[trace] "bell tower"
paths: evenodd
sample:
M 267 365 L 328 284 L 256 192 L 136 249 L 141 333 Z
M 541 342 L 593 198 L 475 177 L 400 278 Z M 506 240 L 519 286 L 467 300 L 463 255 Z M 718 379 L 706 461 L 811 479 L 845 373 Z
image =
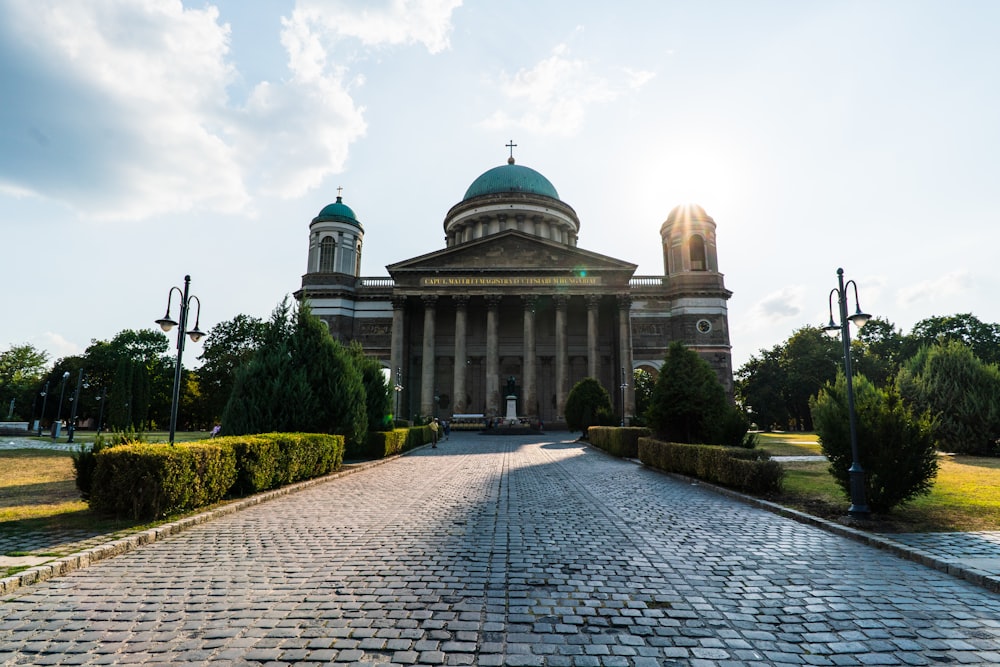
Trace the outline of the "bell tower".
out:
M 716 243 L 716 222 L 700 206 L 689 204 L 674 208 L 660 229 L 663 252 L 664 268 L 665 275 L 670 276 L 688 272 L 705 271 L 718 273 L 718 261 Z
M 663 255 L 665 281 L 672 304 L 669 320 L 670 340 L 678 340 L 697 352 L 716 372 L 731 401 L 733 396 L 732 362 L 727 309 L 727 302 L 732 293 L 724 287 L 723 275 L 719 271 L 716 237 L 716 222 L 700 206 L 689 204 L 673 208 L 660 230 Z

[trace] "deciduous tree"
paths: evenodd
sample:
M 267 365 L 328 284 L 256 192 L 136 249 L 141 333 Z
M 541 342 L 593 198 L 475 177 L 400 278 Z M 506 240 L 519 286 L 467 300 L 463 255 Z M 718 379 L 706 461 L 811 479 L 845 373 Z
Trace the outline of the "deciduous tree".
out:
M 919 410 L 927 410 L 935 417 L 934 436 L 939 448 L 946 451 L 979 455 L 994 455 L 1000 452 L 1000 372 L 996 365 L 983 363 L 967 345 L 955 340 L 924 348 L 900 370 L 898 384 L 905 400 Z

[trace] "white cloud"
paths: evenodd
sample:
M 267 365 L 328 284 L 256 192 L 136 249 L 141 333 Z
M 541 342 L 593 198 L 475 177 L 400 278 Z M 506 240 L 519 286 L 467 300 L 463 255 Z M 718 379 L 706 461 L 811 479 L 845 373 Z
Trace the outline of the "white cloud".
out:
M 225 88 L 233 72 L 225 60 L 229 29 L 218 24 L 216 9 L 184 10 L 179 3 L 121 0 L 86 3 L 65 3 L 54 0 L 13 0 L 0 8 L 0 57 L 10 64 L 10 93 L 19 100 L 0 112 L 4 132 L 0 177 L 7 191 L 24 191 L 66 202 L 88 216 L 104 218 L 138 217 L 148 213 L 204 207 L 236 211 L 248 198 L 240 182 L 237 160 L 220 137 Z
M 33 343 L 37 349 L 44 350 L 49 353 L 49 362 L 70 356 L 82 354 L 84 350 L 78 345 L 68 340 L 60 334 L 51 332 L 45 332 Z
M 800 286 L 786 286 L 763 297 L 751 309 L 751 317 L 745 319 L 753 328 L 768 327 L 774 325 L 776 321 L 781 321 L 799 317 L 803 311 L 802 304 L 804 296 L 804 288 Z
M 88 218 L 139 219 L 150 215 L 191 210 L 238 212 L 252 207 L 250 191 L 294 197 L 319 184 L 326 175 L 342 170 L 351 144 L 365 133 L 363 110 L 353 102 L 344 68 L 330 62 L 323 35 L 304 24 L 286 21 L 282 37 L 289 54 L 289 80 L 257 84 L 243 109 L 230 105 L 226 91 L 237 75 L 229 58 L 229 26 L 220 23 L 217 9 L 185 9 L 180 3 L 155 0 L 97 0 L 85 3 L 65 3 L 58 0 L 15 0 L 0 4 L 0 62 L 5 62 L 5 103 L 0 106 L 0 191 L 19 196 L 36 196 L 61 201 Z
M 355 38 L 367 46 L 422 44 L 431 53 L 437 53 L 449 48 L 449 35 L 452 29 L 451 16 L 454 10 L 462 4 L 461 0 L 393 0 L 377 4 L 368 2 L 353 4 L 339 0 L 298 0 L 292 20 L 318 25 L 337 37 Z
M 926 280 L 900 289 L 897 296 L 898 303 L 904 307 L 908 307 L 926 303 L 936 304 L 944 300 L 969 293 L 974 287 L 974 281 L 968 270 L 957 270 L 936 278 Z
M 543 134 L 573 136 L 582 128 L 588 108 L 595 104 L 613 101 L 626 91 L 640 88 L 653 77 L 653 73 L 622 70 L 623 83 L 613 82 L 592 71 L 591 65 L 584 60 L 571 58 L 565 45 L 557 45 L 550 56 L 529 69 L 522 69 L 512 75 L 501 73 L 500 90 L 516 109 L 524 109 L 516 115 L 500 109 L 482 123 L 489 129 L 519 128 Z

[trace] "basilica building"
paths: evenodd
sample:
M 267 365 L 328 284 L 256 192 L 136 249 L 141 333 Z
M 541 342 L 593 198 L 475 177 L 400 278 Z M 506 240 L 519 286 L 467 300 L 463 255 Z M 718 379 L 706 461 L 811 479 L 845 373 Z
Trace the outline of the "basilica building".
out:
M 504 417 L 513 396 L 517 415 L 555 426 L 561 422 L 567 395 L 574 384 L 587 376 L 597 378 L 611 395 L 617 415 L 628 423 L 635 411 L 632 371 L 641 367 L 656 375 L 671 341 L 680 341 L 706 359 L 732 397 L 732 370 L 727 301 L 730 297 L 718 268 L 715 221 L 698 206 L 674 207 L 660 227 L 664 275 L 635 276 L 636 264 L 578 247 L 582 222 L 544 175 L 511 159 L 474 179 L 462 199 L 444 215 L 445 248 L 386 266 L 388 277 L 362 277 L 361 264 L 364 229 L 356 213 L 339 196 L 310 222 L 307 270 L 295 298 L 305 300 L 341 342 L 357 340 L 388 369 L 400 418 L 469 416 Z

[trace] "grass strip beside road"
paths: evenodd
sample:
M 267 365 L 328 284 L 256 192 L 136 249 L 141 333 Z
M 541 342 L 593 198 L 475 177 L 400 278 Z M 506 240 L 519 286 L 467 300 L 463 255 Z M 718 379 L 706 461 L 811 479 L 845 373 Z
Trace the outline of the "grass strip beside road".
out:
M 897 508 L 890 515 L 874 517 L 870 528 L 880 532 L 963 532 L 1000 530 L 1000 458 L 942 455 L 938 474 L 931 492 Z M 783 463 L 786 473 L 783 492 L 769 499 L 789 507 L 831 520 L 844 518 L 849 501 L 828 471 L 829 465 L 826 461 L 793 461 Z M 823 454 L 815 433 L 761 433 L 758 437 L 758 446 L 768 450 L 775 456 L 799 456 Z

